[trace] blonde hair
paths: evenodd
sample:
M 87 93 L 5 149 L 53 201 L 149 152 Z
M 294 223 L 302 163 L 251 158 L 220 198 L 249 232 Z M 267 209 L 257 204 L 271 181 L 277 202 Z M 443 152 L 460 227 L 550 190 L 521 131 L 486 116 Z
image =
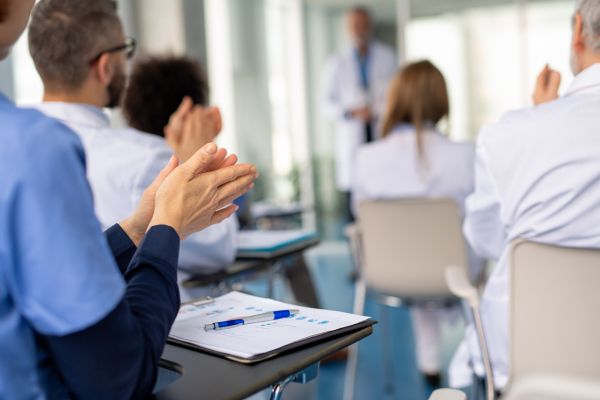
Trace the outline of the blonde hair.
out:
M 429 60 L 409 64 L 397 73 L 390 85 L 387 100 L 387 107 L 382 125 L 382 137 L 386 137 L 394 128 L 398 124 L 403 122 L 412 124 L 416 130 L 418 153 L 421 159 L 424 155 L 424 149 L 422 133 L 424 124 L 427 120 L 436 124 L 449 113 L 449 103 L 445 81 L 440 71 Z

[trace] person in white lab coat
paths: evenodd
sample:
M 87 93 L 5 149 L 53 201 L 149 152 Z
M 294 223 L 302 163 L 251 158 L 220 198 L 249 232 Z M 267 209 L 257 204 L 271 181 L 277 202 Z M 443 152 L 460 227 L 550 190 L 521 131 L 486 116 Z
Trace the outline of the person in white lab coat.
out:
M 439 70 L 428 61 L 409 64 L 399 72 L 391 82 L 386 113 L 382 122 L 382 140 L 358 147 L 352 191 L 352 206 L 357 216 L 360 201 L 412 197 L 453 197 L 462 211 L 465 199 L 474 190 L 474 146 L 469 143 L 454 143 L 436 129 L 436 124 L 450 112 L 445 81 Z M 411 311 L 417 347 L 417 366 L 433 386 L 439 385 L 440 363 L 439 356 L 439 322 L 441 317 L 457 315 L 459 310 L 429 310 L 421 306 L 414 306 Z M 475 263 L 482 261 L 472 257 L 472 268 L 476 267 Z
M 68 18 L 71 8 L 86 7 L 84 3 L 73 1 L 56 1 L 35 8 L 29 28 L 29 42 L 30 52 L 44 84 L 44 102 L 35 107 L 43 113 L 64 123 L 80 136 L 86 153 L 87 175 L 94 196 L 95 210 L 103 230 L 131 215 L 146 189 L 175 152 L 183 163 L 199 148 L 214 139 L 220 127 L 214 111 L 193 105 L 189 98 L 182 103 L 169 124 L 173 148 L 163 138 L 133 129 L 112 129 L 101 107 L 114 107 L 119 104 L 126 80 L 126 64 L 124 54 L 129 57 L 133 54 L 135 42 L 123 36 L 123 30 L 119 17 L 100 19 L 93 15 L 78 19 Z M 182 242 L 179 258 L 180 282 L 189 272 L 210 272 L 222 269 L 234 260 L 236 254 L 238 224 L 235 216 L 191 236 Z M 199 82 L 197 87 L 189 87 L 188 91 L 201 92 L 199 102 L 206 102 L 206 82 Z M 181 298 L 184 302 L 197 295 L 187 293 L 182 287 Z M 79 10 L 78 15 L 85 15 L 85 11 Z M 186 93 L 180 93 L 180 101 Z
M 348 31 L 354 43 L 333 55 L 327 60 L 322 78 L 320 98 L 322 113 L 335 123 L 335 135 L 336 185 L 339 192 L 350 193 L 355 152 L 359 145 L 376 139 L 375 131 L 378 119 L 382 112 L 385 94 L 389 82 L 398 68 L 395 53 L 391 48 L 371 39 L 372 22 L 368 10 L 358 7 L 349 10 L 346 17 Z
M 474 250 L 484 257 L 499 261 L 485 285 L 480 311 L 493 370 L 495 389 L 501 389 L 506 385 L 509 371 L 508 328 L 509 293 L 509 275 L 508 255 L 510 242 L 518 237 L 551 245 L 593 248 L 600 248 L 600 48 L 600 0 L 580 0 L 576 2 L 571 49 L 571 67 L 576 77 L 564 95 L 558 99 L 559 73 L 545 68 L 539 76 L 534 97 L 535 107 L 506 113 L 498 123 L 485 126 L 480 131 L 476 146 L 475 191 L 467 200 L 464 233 Z M 464 387 L 470 383 L 472 375 L 471 362 L 479 377 L 484 374 L 479 348 L 474 329 L 471 325 L 467 330 L 467 337 L 455 354 L 450 370 L 451 386 Z

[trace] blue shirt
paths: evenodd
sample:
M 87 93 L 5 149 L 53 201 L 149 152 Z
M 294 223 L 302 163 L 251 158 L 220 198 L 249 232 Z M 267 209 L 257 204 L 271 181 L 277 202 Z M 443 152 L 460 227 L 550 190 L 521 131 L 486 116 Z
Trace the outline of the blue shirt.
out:
M 354 48 L 355 56 L 359 65 L 360 79 L 361 84 L 363 88 L 368 89 L 369 85 L 369 78 L 371 59 L 371 49 L 370 45 L 369 45 L 365 54 L 364 57 L 361 56 L 358 48 Z
M 65 126 L 33 110 L 19 109 L 0 94 L 0 399 L 44 399 L 45 376 L 53 376 L 52 363 L 44 362 L 44 354 L 36 347 L 35 333 L 50 336 L 63 336 L 86 329 L 104 318 L 119 304 L 125 289 L 125 283 L 94 215 L 92 197 L 85 175 L 85 156 L 78 136 Z

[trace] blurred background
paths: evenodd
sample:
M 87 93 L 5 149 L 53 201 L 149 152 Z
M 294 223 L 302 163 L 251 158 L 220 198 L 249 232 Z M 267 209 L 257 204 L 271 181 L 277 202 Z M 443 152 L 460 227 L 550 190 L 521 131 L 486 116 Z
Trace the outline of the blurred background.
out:
M 375 39 L 395 48 L 400 63 L 429 59 L 442 71 L 448 85 L 451 106 L 449 120 L 442 121 L 440 129 L 456 141 L 474 141 L 481 125 L 497 121 L 505 111 L 532 105 L 531 96 L 537 75 L 547 62 L 562 75 L 561 94 L 573 79 L 568 63 L 571 16 L 575 1 L 475 0 L 366 0 L 359 2 L 344 0 L 119 0 L 119 12 L 124 22 L 126 34 L 138 40 L 138 55 L 157 54 L 187 55 L 200 61 L 206 66 L 210 84 L 210 103 L 221 108 L 224 126 L 217 143 L 237 154 L 241 161 L 255 164 L 262 175 L 251 193 L 250 222 L 260 229 L 287 228 L 318 229 L 322 244 L 306 253 L 322 307 L 351 312 L 353 298 L 352 263 L 349 247 L 342 233 L 347 220 L 341 205 L 346 199 L 335 188 L 333 123 L 321 115 L 318 98 L 324 64 L 329 55 L 351 42 L 344 29 L 344 13 L 349 6 L 364 5 L 372 12 Z M 395 358 L 401 361 L 395 365 L 394 376 L 400 390 L 398 398 L 415 399 L 427 397 L 430 391 L 418 372 L 414 359 L 414 341 L 407 308 L 391 310 Z M 40 103 L 44 89 L 29 55 L 25 34 L 12 52 L 10 62 L 0 63 L 0 90 L 21 105 Z M 361 346 L 356 398 L 380 398 L 383 393 L 380 335 L 377 329 Z M 320 399 L 341 399 L 345 364 L 323 366 L 313 394 Z M 463 334 L 464 323 L 443 328 L 443 359 L 446 366 Z M 380 308 L 367 302 L 365 314 L 377 319 Z M 117 110 L 112 112 L 112 123 L 117 126 L 124 123 Z M 287 291 L 283 282 L 276 297 L 285 299 Z M 260 285 L 247 290 L 261 294 Z
M 262 176 L 252 194 L 256 217 L 283 210 L 300 215 L 293 223 L 309 229 L 318 229 L 323 240 L 340 240 L 345 221 L 339 206 L 341 199 L 334 185 L 334 139 L 332 123 L 320 114 L 318 96 L 322 69 L 327 57 L 349 42 L 343 24 L 344 10 L 358 4 L 367 6 L 374 16 L 374 38 L 396 49 L 400 63 L 428 58 L 441 70 L 448 83 L 451 107 L 449 119 L 441 128 L 456 141 L 474 140 L 482 124 L 496 121 L 505 111 L 530 105 L 535 78 L 547 61 L 563 75 L 563 91 L 573 79 L 568 67 L 568 44 L 573 1 L 447 0 L 367 0 L 360 2 L 335 0 L 119 0 L 119 10 L 125 25 L 126 34 L 138 40 L 140 54 L 187 54 L 203 62 L 207 67 L 211 89 L 211 103 L 220 107 L 224 118 L 224 128 L 218 139 L 219 144 L 236 153 L 242 161 L 256 164 Z M 20 105 L 41 102 L 42 85 L 29 55 L 25 34 L 13 52 L 11 62 L 0 64 L 0 88 Z M 117 114 L 113 123 L 121 123 Z

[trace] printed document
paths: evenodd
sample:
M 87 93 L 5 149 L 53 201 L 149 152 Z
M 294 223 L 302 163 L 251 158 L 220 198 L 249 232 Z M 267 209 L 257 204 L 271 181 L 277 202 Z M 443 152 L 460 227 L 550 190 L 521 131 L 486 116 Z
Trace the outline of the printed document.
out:
M 248 358 L 271 352 L 287 345 L 365 321 L 368 317 L 339 312 L 308 308 L 236 292 L 232 292 L 215 299 L 214 303 L 199 305 L 183 305 L 170 332 L 170 338 L 241 358 Z M 298 313 L 282 319 L 233 327 L 225 329 L 205 331 L 203 327 L 207 324 L 274 311 L 297 309 Z

